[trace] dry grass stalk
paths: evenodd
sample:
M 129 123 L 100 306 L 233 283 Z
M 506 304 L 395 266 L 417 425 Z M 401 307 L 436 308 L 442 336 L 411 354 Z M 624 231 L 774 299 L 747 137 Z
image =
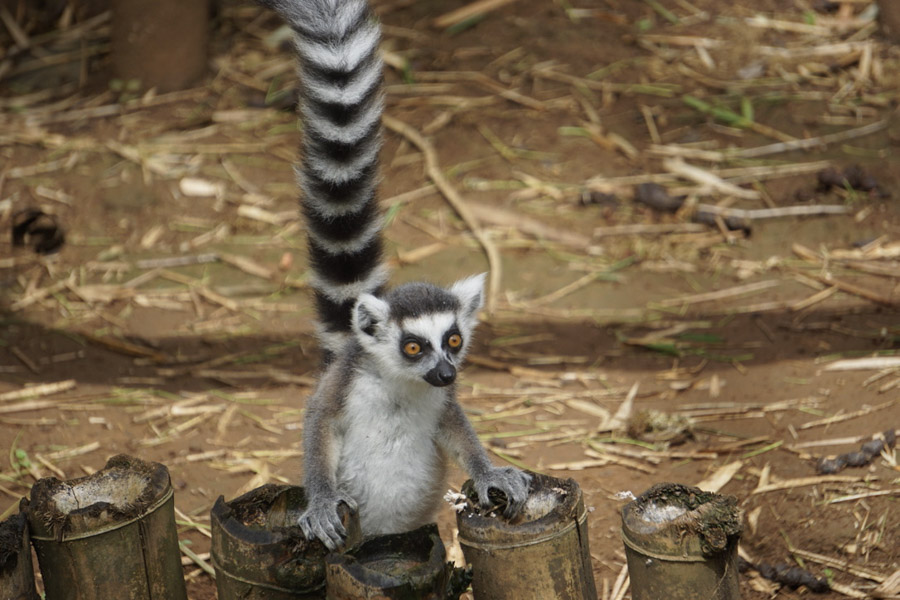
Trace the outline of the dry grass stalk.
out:
M 611 455 L 605 452 L 601 452 L 591 449 L 587 449 L 584 454 L 591 458 L 604 461 L 608 464 L 613 464 L 642 472 L 648 474 L 656 474 L 656 469 L 640 462 L 627 457 Z
M 888 127 L 888 122 L 884 120 L 840 132 L 817 137 L 800 139 L 735 151 L 728 155 L 737 158 L 757 158 L 790 151 L 822 148 L 834 143 L 855 139 L 876 133 Z
M 617 577 L 613 585 L 612 590 L 610 593 L 610 600 L 623 600 L 630 586 L 630 577 L 629 579 L 627 564 L 624 564 Z
M 695 485 L 702 490 L 715 493 L 719 492 L 734 476 L 741 468 L 744 465 L 744 461 L 738 460 L 721 466 L 713 473 Z
M 632 416 L 634 403 L 639 387 L 639 382 L 636 381 L 629 390 L 625 398 L 611 419 L 605 423 L 603 423 L 597 428 L 596 432 L 609 431 L 623 431 L 627 428 Z
M 839 360 L 826 365 L 823 370 L 830 371 L 863 370 L 886 369 L 895 369 L 900 368 L 900 357 L 888 357 L 868 357 L 864 358 Z
M 204 412 L 178 425 L 169 428 L 158 433 L 157 437 L 136 440 L 136 444 L 141 447 L 149 447 L 161 445 L 169 442 L 176 438 L 185 432 L 195 428 L 202 423 L 212 417 L 215 412 Z
M 564 400 L 564 403 L 571 408 L 600 419 L 600 422 L 605 424 L 610 420 L 612 413 L 608 410 L 589 401 L 573 398 L 571 399 Z
M 57 293 L 64 289 L 74 281 L 74 275 L 68 279 L 58 281 L 44 288 L 31 291 L 26 295 L 12 303 L 9 308 L 14 312 L 24 309 L 45 299 L 52 295 Z
M 42 410 L 53 407 L 59 406 L 61 400 L 26 400 L 26 401 L 13 404 L 8 404 L 0 407 L 0 414 L 6 414 L 32 411 L 37 410 Z
M 541 306 L 553 303 L 589 285 L 606 273 L 603 271 L 597 271 L 585 275 L 573 282 L 555 291 L 530 301 L 533 306 Z
M 528 235 L 582 249 L 587 248 L 590 244 L 591 239 L 574 231 L 557 228 L 540 221 L 515 212 L 492 206 L 475 203 L 469 207 L 473 213 L 479 220 L 501 226 L 510 227 Z
M 753 220 L 799 216 L 830 215 L 841 215 L 853 212 L 853 208 L 843 205 L 802 205 L 757 209 L 743 209 L 705 204 L 698 204 L 697 209 L 701 211 L 726 216 L 741 218 L 747 220 Z
M 804 430 L 816 427 L 829 425 L 850 420 L 876 412 L 892 406 L 899 401 L 896 399 L 892 399 L 877 405 L 865 407 L 859 410 L 844 414 L 837 415 L 812 421 L 805 423 L 797 429 Z
M 207 573 L 210 577 L 215 578 L 216 574 L 214 568 L 206 560 L 189 548 L 185 542 L 180 540 L 179 545 L 180 550 L 189 560 L 197 565 L 203 571 Z M 207 552 L 207 559 L 209 558 L 209 554 Z
M 654 223 L 650 224 L 630 224 L 599 227 L 595 228 L 593 234 L 595 238 L 619 236 L 632 235 L 663 235 L 673 233 L 702 233 L 708 231 L 708 226 L 698 223 Z
M 174 509 L 175 513 L 181 521 L 180 525 L 189 527 L 197 531 L 204 536 L 211 538 L 210 526 L 199 523 L 189 517 L 176 506 Z
M 854 565 L 849 559 L 836 559 L 823 554 L 789 546 L 790 552 L 799 557 L 829 567 L 846 572 L 857 577 L 880 583 L 886 581 L 888 577 L 880 573 Z
M 817 476 L 805 477 L 783 480 L 772 483 L 767 483 L 763 484 L 763 478 L 760 478 L 760 484 L 750 493 L 753 495 L 766 493 L 788 489 L 811 486 L 826 483 L 859 483 L 872 481 L 871 477 L 865 476 L 821 475 L 823 476 Z
M 844 292 L 857 296 L 875 303 L 892 308 L 900 307 L 900 299 L 884 296 L 868 289 L 852 283 L 812 273 L 805 273 L 805 275 L 826 285 L 833 286 Z
M 488 290 L 485 308 L 489 314 L 493 311 L 500 288 L 500 284 L 502 277 L 502 268 L 499 252 L 496 247 L 489 239 L 480 226 L 477 218 L 470 209 L 467 203 L 444 175 L 438 163 L 436 151 L 431 143 L 427 140 L 417 131 L 405 123 L 385 114 L 382 119 L 385 126 L 401 135 L 418 148 L 424 154 L 426 174 L 438 188 L 460 217 L 466 224 L 487 255 L 490 271 Z
M 185 410 L 198 405 L 209 400 L 207 394 L 202 394 L 194 397 L 161 406 L 147 411 L 132 418 L 132 423 L 143 423 L 165 417 L 183 416 L 191 413 Z M 225 407 L 220 405 L 216 407 L 220 410 Z
M 790 306 L 790 310 L 794 311 L 798 311 L 806 309 L 825 300 L 833 295 L 838 291 L 837 287 L 831 286 L 833 287 L 827 287 L 805 299 L 795 303 Z
M 4 402 L 29 398 L 34 398 L 46 396 L 64 392 L 75 388 L 78 383 L 73 379 L 56 382 L 36 385 L 0 394 L 0 402 Z
M 876 589 L 871 592 L 872 597 L 877 598 L 890 598 L 900 596 L 900 569 L 898 569 L 880 583 L 880 584 Z
M 491 11 L 509 4 L 516 0 L 477 0 L 438 17 L 433 20 L 433 25 L 438 28 L 444 28 L 451 27 L 469 19 L 481 16 Z
M 65 460 L 78 457 L 100 449 L 102 444 L 98 441 L 94 441 L 77 447 L 55 451 L 47 454 L 46 457 L 48 460 L 57 461 Z
M 740 198 L 756 200 L 760 198 L 760 193 L 755 190 L 750 190 L 742 188 L 730 183 L 708 171 L 686 163 L 681 157 L 663 160 L 663 166 L 668 170 L 674 174 L 702 185 L 713 189 L 723 194 Z
M 148 358 L 160 362 L 166 362 L 169 358 L 166 353 L 120 339 L 108 336 L 98 336 L 84 329 L 79 329 L 76 333 L 84 338 L 89 342 L 121 354 L 129 356 Z
M 854 494 L 832 498 L 823 502 L 823 504 L 833 504 L 851 501 L 854 501 L 867 498 L 883 496 L 900 496 L 900 489 L 890 489 L 888 490 L 879 490 Z
M 722 300 L 759 292 L 781 285 L 782 282 L 778 280 L 765 280 L 762 281 L 741 285 L 719 291 L 695 294 L 660 301 L 653 303 L 658 306 L 667 307 L 683 306 L 705 302 Z
M 257 277 L 268 280 L 273 279 L 275 273 L 273 269 L 266 267 L 247 257 L 228 253 L 218 252 L 218 256 L 220 260 L 235 267 L 248 274 Z
M 790 445 L 791 446 L 785 447 L 790 450 L 799 450 L 809 448 L 838 445 L 847 445 L 856 444 L 862 441 L 871 439 L 871 436 L 865 435 L 860 436 L 855 436 L 840 438 L 813 440 Z

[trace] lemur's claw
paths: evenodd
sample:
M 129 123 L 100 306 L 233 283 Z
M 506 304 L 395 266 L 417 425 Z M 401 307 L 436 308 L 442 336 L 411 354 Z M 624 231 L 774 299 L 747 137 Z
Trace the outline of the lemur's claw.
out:
M 356 510 L 356 502 L 351 498 L 344 496 L 339 497 L 310 499 L 309 505 L 299 519 L 299 526 L 308 540 L 318 539 L 330 550 L 334 550 L 343 544 L 346 537 L 346 532 L 337 509 L 341 501 L 345 502 L 354 510 Z
M 509 518 L 515 517 L 521 510 L 528 496 L 529 486 L 531 479 L 530 475 L 513 467 L 495 467 L 490 469 L 485 476 L 475 481 L 475 488 L 481 507 L 487 509 L 493 504 L 489 496 L 489 490 L 493 488 L 503 493 L 506 497 L 507 502 L 503 513 L 504 517 Z

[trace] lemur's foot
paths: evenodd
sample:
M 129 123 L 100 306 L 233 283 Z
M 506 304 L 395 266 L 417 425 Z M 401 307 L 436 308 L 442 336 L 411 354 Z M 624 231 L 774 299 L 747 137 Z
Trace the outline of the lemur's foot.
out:
M 483 476 L 474 480 L 474 487 L 481 507 L 486 509 L 491 508 L 492 502 L 489 496 L 489 489 L 497 489 L 506 496 L 506 506 L 503 512 L 504 517 L 509 518 L 515 517 L 521 510 L 528 496 L 529 486 L 531 479 L 530 475 L 514 467 L 493 467 Z
M 339 495 L 310 498 L 308 507 L 300 517 L 299 524 L 307 540 L 318 539 L 330 550 L 334 550 L 343 544 L 346 537 L 346 531 L 341 520 L 338 508 L 341 501 L 349 505 L 355 511 L 357 507 L 356 502 L 348 496 L 339 493 Z

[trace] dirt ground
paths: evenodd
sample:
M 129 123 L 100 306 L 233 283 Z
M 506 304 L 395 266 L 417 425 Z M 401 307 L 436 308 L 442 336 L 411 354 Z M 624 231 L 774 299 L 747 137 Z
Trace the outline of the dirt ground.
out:
M 869 2 L 614 0 L 582 4 L 521 0 L 446 30 L 433 22 L 460 3 L 384 0 L 375 5 L 385 29 L 387 114 L 426 136 L 436 153 L 437 167 L 475 215 L 464 222 L 425 174 L 423 154 L 395 128 L 385 132 L 381 193 L 388 216 L 386 235 L 396 281 L 423 278 L 444 283 L 491 268 L 499 283 L 459 388 L 463 404 L 496 460 L 579 481 L 589 508 L 594 575 L 602 598 L 623 597 L 619 491 L 641 492 L 657 482 L 702 483 L 737 497 L 746 521 L 741 547 L 754 561 L 801 566 L 833 585 L 821 598 L 900 597 L 883 580 L 900 569 L 900 470 L 895 449 L 834 475 L 816 475 L 817 458 L 852 451 L 876 434 L 900 426 L 900 208 L 900 117 L 900 52 L 879 37 Z M 300 482 L 303 407 L 315 378 L 318 360 L 292 166 L 300 134 L 290 106 L 295 79 L 291 53 L 270 40 L 279 20 L 249 4 L 224 3 L 214 21 L 209 77 L 190 91 L 156 95 L 108 81 L 108 19 L 90 20 L 78 37 L 57 28 L 31 38 L 30 50 L 0 55 L 0 227 L 9 232 L 15 211 L 34 206 L 55 217 L 67 236 L 60 252 L 44 257 L 0 239 L 0 446 L 9 457 L 0 468 L 0 513 L 8 516 L 38 477 L 77 477 L 97 470 L 114 454 L 125 453 L 168 465 L 176 491 L 180 535 L 201 558 L 208 552 L 209 509 L 219 495 L 231 498 L 267 482 Z M 765 218 L 755 212 L 748 231 L 692 222 L 694 203 L 751 209 L 838 206 L 845 214 Z M 634 200 L 635 185 L 654 182 L 688 198 L 679 214 L 664 214 Z M 809 593 L 767 582 L 751 571 L 741 575 L 742 598 L 798 598 Z M 690 419 L 689 433 L 641 431 L 651 409 Z M 213 579 L 186 560 L 190 598 L 215 598 Z M 858 165 L 874 181 L 821 183 L 820 171 Z M 836 371 L 839 360 L 873 357 L 884 364 Z M 443 538 L 451 543 L 454 515 L 448 506 L 438 517 Z M 633 407 L 625 420 L 612 418 L 631 393 Z M 500 258 L 490 264 L 481 238 Z

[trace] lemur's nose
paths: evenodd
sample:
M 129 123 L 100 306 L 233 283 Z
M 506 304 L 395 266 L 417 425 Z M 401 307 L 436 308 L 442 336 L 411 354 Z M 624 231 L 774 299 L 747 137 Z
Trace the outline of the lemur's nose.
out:
M 455 367 L 448 361 L 442 359 L 424 377 L 427 382 L 434 386 L 439 387 L 447 386 L 455 381 L 456 373 Z

